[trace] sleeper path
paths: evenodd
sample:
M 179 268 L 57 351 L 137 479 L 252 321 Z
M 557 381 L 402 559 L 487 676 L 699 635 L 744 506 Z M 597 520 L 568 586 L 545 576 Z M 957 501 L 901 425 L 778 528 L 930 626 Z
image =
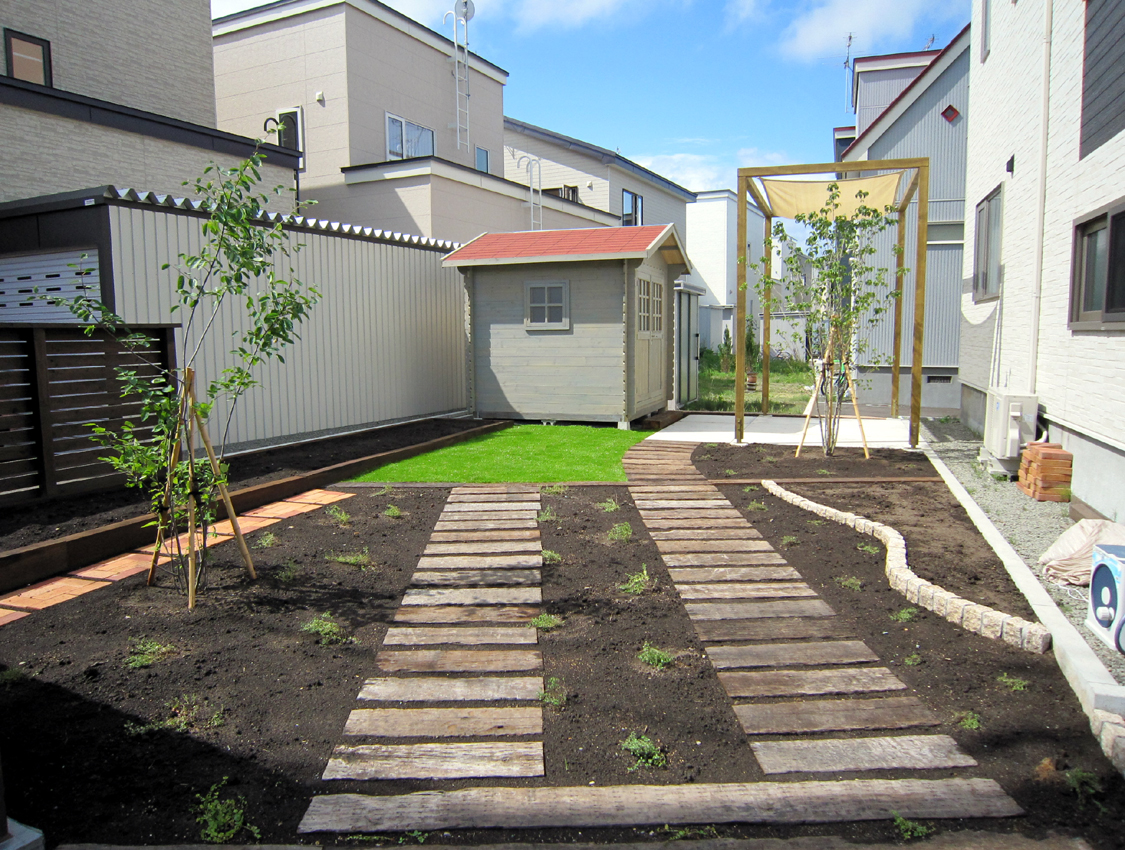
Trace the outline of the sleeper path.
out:
M 903 735 L 892 730 L 936 726 L 940 721 L 888 668 L 879 665 L 879 657 L 835 618 L 835 613 L 720 492 L 695 470 L 690 457 L 696 445 L 647 440 L 630 449 L 623 460 L 634 502 L 654 541 L 741 722 L 762 769 L 767 775 L 848 771 L 929 770 L 976 766 L 976 762 L 945 735 Z M 808 736 L 871 730 L 876 737 L 811 741 Z M 797 735 L 796 740 L 772 738 Z
M 536 631 L 527 624 L 539 612 L 542 555 L 536 518 L 540 505 L 538 492 L 532 488 L 502 485 L 454 487 L 375 660 L 381 675 L 366 682 L 343 731 L 349 742 L 336 747 L 322 777 L 326 780 L 455 779 L 543 776 L 542 707 L 535 701 L 543 686 Z

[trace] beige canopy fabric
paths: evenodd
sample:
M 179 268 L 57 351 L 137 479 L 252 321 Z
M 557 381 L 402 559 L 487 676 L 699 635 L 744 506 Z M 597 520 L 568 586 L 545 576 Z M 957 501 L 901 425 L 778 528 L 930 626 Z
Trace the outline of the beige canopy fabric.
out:
M 793 219 L 799 214 L 809 214 L 820 210 L 827 202 L 829 185 L 836 183 L 840 190 L 838 216 L 851 217 L 861 204 L 879 210 L 896 203 L 901 178 L 905 171 L 895 172 L 874 176 L 826 181 L 802 181 L 761 178 L 761 183 L 767 195 L 767 201 L 774 217 Z M 855 197 L 860 190 L 868 193 L 862 202 Z

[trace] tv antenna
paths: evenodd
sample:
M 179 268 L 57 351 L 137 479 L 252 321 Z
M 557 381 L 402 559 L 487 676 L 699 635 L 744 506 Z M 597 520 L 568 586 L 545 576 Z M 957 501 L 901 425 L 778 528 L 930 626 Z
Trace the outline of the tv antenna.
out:
M 854 33 L 850 32 L 845 36 L 846 44 L 846 53 L 843 65 L 845 72 L 845 108 L 848 113 L 852 113 L 851 78 L 850 72 L 851 68 L 851 60 L 850 53 L 854 38 Z
M 455 0 L 454 9 L 444 15 L 443 22 L 453 16 L 453 73 L 455 80 L 455 112 L 456 122 L 450 126 L 456 128 L 458 152 L 463 147 L 468 151 L 472 150 L 469 137 L 469 120 L 470 114 L 468 28 L 468 21 L 472 19 L 475 13 L 474 0 Z
M 932 46 L 936 38 L 936 34 L 932 34 L 926 44 L 923 50 L 929 50 Z

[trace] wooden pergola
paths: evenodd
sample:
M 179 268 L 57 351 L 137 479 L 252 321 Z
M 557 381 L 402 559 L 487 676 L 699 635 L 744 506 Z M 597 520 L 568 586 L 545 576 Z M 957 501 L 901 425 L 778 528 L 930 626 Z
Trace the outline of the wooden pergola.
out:
M 878 172 L 914 172 L 896 207 L 898 214 L 897 237 L 898 253 L 895 279 L 894 330 L 891 416 L 899 416 L 899 389 L 902 331 L 903 254 L 906 240 L 905 213 L 916 193 L 918 198 L 917 241 L 914 296 L 909 440 L 911 447 L 917 447 L 920 431 L 929 193 L 929 157 L 745 168 L 738 169 L 737 268 L 737 290 L 735 323 L 735 442 L 744 441 L 746 374 L 745 341 L 747 266 L 747 204 L 749 195 L 765 219 L 765 243 L 769 244 L 775 213 L 755 179 L 782 176 L 820 174 L 842 176 L 848 174 Z M 767 284 L 763 300 L 762 362 L 762 414 L 769 413 L 770 297 L 772 287 Z M 767 251 L 764 260 L 764 278 L 772 277 L 772 251 Z M 819 207 L 804 212 L 814 213 Z

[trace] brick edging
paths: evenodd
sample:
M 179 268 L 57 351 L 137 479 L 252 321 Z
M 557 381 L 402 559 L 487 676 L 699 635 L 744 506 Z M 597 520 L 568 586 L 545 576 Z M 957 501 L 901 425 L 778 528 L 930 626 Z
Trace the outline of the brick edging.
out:
M 918 576 L 908 566 L 905 540 L 899 532 L 891 527 L 849 512 L 843 512 L 817 503 L 784 489 L 773 480 L 762 480 L 762 486 L 773 495 L 791 504 L 874 537 L 886 546 L 885 572 L 892 588 L 902 593 L 909 601 L 935 613 L 971 632 L 993 639 L 1001 639 L 1012 645 L 1037 654 L 1044 654 L 1051 647 L 1051 632 L 1043 626 L 964 599 Z

